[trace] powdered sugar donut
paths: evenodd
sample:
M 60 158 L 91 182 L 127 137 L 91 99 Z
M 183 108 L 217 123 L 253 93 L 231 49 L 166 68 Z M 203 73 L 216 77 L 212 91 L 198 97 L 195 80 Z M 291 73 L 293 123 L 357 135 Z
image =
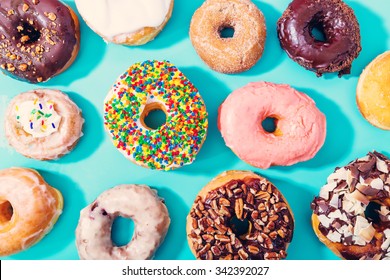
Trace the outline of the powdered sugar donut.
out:
M 118 44 L 131 45 L 141 45 L 146 43 L 155 38 L 160 31 L 164 28 L 171 16 L 174 4 L 174 0 L 117 0 L 113 1 L 101 0 L 76 0 L 76 5 L 81 15 L 88 25 L 93 30 L 107 41 Z
M 164 239 L 170 224 L 170 220 L 167 208 L 155 191 L 145 185 L 120 185 L 104 192 L 90 205 L 83 209 L 80 214 L 80 218 L 76 233 L 76 239 L 78 252 L 81 259 L 110 260 L 108 259 L 125 260 L 143 260 L 152 258 L 155 252 Z M 120 216 L 132 219 L 135 224 L 135 231 L 132 239 L 129 244 L 121 247 L 114 246 L 111 239 L 111 227 L 116 217 Z
M 310 159 L 317 153 L 324 143 L 326 134 L 326 120 L 324 115 L 320 112 L 311 98 L 304 94 L 299 92 L 287 85 L 281 85 L 265 82 L 250 83 L 250 84 L 231 93 L 220 107 L 218 121 L 220 130 L 227 146 L 231 148 L 235 154 L 247 163 L 260 168 L 268 168 L 272 165 L 281 165 L 286 166 Z M 269 117 L 275 118 L 276 130 L 271 133 L 264 130 L 262 126 L 262 121 Z
M 39 160 L 50 160 L 58 158 L 70 152 L 76 144 L 82 135 L 82 128 L 84 121 L 81 114 L 81 110 L 77 106 L 67 95 L 58 90 L 42 89 L 32 90 L 18 95 L 12 99 L 6 111 L 5 133 L 9 143 L 18 152 L 27 157 Z

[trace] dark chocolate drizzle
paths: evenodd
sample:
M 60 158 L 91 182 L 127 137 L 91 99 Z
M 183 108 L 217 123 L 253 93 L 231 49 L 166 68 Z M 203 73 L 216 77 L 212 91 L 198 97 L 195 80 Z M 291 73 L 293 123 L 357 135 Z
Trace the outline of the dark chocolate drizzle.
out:
M 77 44 L 77 40 L 76 36 L 78 25 L 76 25 L 67 6 L 57 0 L 0 0 L 0 69 L 5 73 L 17 79 L 27 81 L 31 83 L 43 82 L 49 79 L 63 69 L 71 58 Z
M 352 61 L 358 56 L 361 50 L 360 35 L 360 30 L 358 22 L 352 9 L 340 0 L 295 0 L 290 3 L 287 9 L 277 23 L 277 31 L 281 46 L 287 53 L 289 57 L 305 68 L 315 72 L 320 76 L 324 73 L 339 72 L 339 76 L 350 73 Z M 322 29 L 325 35 L 325 41 L 319 41 L 313 36 L 312 31 L 316 27 Z

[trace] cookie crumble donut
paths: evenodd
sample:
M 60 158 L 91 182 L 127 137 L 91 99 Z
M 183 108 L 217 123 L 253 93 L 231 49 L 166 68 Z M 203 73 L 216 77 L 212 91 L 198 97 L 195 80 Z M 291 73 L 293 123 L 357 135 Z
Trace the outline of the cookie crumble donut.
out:
M 154 39 L 163 29 L 171 17 L 175 0 L 118 0 L 114 1 L 100 0 L 75 0 L 79 12 L 91 29 L 101 36 L 104 40 L 118 44 L 131 45 L 142 45 Z
M 127 158 L 138 165 L 152 169 L 165 170 L 170 170 L 193 162 L 206 137 L 208 124 L 206 107 L 197 89 L 175 66 L 166 61 L 147 61 L 132 65 L 124 74 L 120 76 L 106 97 L 104 107 L 104 122 L 106 129 L 112 138 L 114 146 Z M 148 128 L 144 121 L 145 117 L 153 110 L 162 110 L 166 115 L 166 123 L 155 129 Z
M 211 68 L 216 71 L 224 73 L 237 73 L 245 71 L 255 65 L 262 55 L 266 38 L 266 28 L 264 16 L 260 10 L 249 0 L 207 0 L 202 5 L 194 14 L 191 21 L 190 30 L 190 35 L 191 41 L 196 51 L 203 61 Z M 232 38 L 223 38 L 221 32 L 224 28 L 232 28 L 234 33 Z
M 11 168 L 0 170 L 0 256 L 5 256 L 17 253 L 27 249 L 41 240 L 53 227 L 62 212 L 63 204 L 63 198 L 60 192 L 46 183 L 39 173 L 32 169 L 20 168 Z
M 356 94 L 356 98 L 359 109 L 364 118 L 376 127 L 386 130 L 390 130 L 390 55 L 390 51 L 387 51 L 374 59 L 364 70 L 359 79 Z
M 221 105 L 219 109 L 218 120 L 218 127 L 227 146 L 242 160 L 256 167 L 266 169 L 273 165 L 287 166 L 313 158 L 323 145 L 326 137 L 326 118 L 319 110 L 312 99 L 308 96 L 295 90 L 288 85 L 282 85 L 265 82 L 255 82 L 247 85 L 231 93 Z M 275 132 L 267 132 L 262 126 L 262 122 L 268 118 L 274 118 L 276 127 Z
M 168 230 L 170 222 L 168 211 L 165 205 L 157 195 L 156 191 L 151 189 L 145 185 L 120 185 L 102 193 L 93 203 L 82 210 L 76 232 L 76 240 L 78 252 L 81 259 L 90 260 L 142 260 L 151 259 L 157 249 L 163 241 Z M 119 216 L 134 220 L 135 225 L 135 231 L 131 241 L 127 245 L 119 247 L 114 246 L 111 239 L 111 228 L 114 221 Z
M 390 259 L 390 164 L 390 160 L 381 153 L 373 152 L 362 158 L 353 161 L 344 167 L 339 168 L 327 178 L 327 183 L 322 188 L 318 197 L 313 200 L 311 207 L 313 211 L 312 224 L 314 230 L 319 239 L 323 243 L 337 255 L 344 259 Z M 380 204 L 378 212 L 379 218 L 378 220 L 366 215 L 365 211 L 370 203 Z
M 357 58 L 361 50 L 361 44 L 360 27 L 353 10 L 341 0 L 293 0 L 278 21 L 277 26 L 278 35 L 281 46 L 287 53 L 290 58 L 305 68 L 315 72 L 320 76 L 325 73 L 339 72 L 339 77 L 345 74 L 349 74 L 353 60 Z M 317 39 L 313 33 L 314 28 L 318 30 L 324 35 L 324 39 Z
M 32 83 L 37 83 L 44 82 L 66 70 L 73 62 L 78 54 L 80 42 L 80 34 L 78 18 L 71 8 L 57 0 L 2 0 L 0 4 L 0 50 L 0 67 L 3 72 L 15 78 Z
M 10 145 L 19 153 L 27 157 L 39 160 L 51 160 L 56 159 L 70 152 L 76 145 L 79 139 L 82 135 L 82 129 L 84 121 L 81 114 L 81 110 L 77 106 L 67 95 L 58 90 L 42 89 L 38 89 L 20 94 L 13 98 L 7 108 L 6 113 L 5 131 L 6 137 Z

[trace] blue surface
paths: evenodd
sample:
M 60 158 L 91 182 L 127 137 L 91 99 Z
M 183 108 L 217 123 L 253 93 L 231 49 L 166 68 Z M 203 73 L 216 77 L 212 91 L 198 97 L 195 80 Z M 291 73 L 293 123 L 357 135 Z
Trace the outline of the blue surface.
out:
M 345 1 L 354 9 L 361 26 L 363 51 L 353 65 L 352 74 L 339 79 L 336 75 L 326 75 L 321 78 L 297 65 L 281 50 L 276 34 L 276 22 L 288 4 L 290 0 L 262 1 L 253 1 L 263 12 L 267 20 L 268 35 L 263 58 L 250 71 L 236 75 L 226 75 L 211 71 L 199 58 L 192 46 L 188 35 L 189 25 L 192 15 L 203 1 L 176 0 L 173 16 L 161 34 L 153 41 L 144 46 L 128 47 L 106 44 L 81 21 L 82 40 L 80 53 L 74 64 L 64 73 L 45 84 L 31 85 L 0 75 L 0 119 L 8 101 L 21 92 L 41 87 L 57 88 L 68 93 L 83 111 L 86 121 L 83 138 L 73 152 L 58 161 L 40 162 L 23 157 L 7 146 L 1 121 L 0 134 L 0 169 L 19 166 L 37 169 L 49 183 L 60 190 L 64 194 L 65 206 L 63 214 L 54 228 L 41 242 L 24 252 L 12 256 L 7 259 L 78 259 L 75 243 L 75 230 L 81 209 L 91 202 L 103 191 L 120 183 L 136 183 L 149 185 L 157 189 L 160 196 L 164 197 L 172 219 L 172 223 L 165 241 L 156 254 L 155 259 L 194 259 L 186 242 L 185 218 L 198 191 L 214 177 L 223 171 L 231 169 L 253 170 L 270 179 L 283 193 L 292 207 L 297 222 L 293 241 L 288 250 L 288 259 L 338 259 L 335 255 L 317 240 L 310 223 L 310 203 L 334 168 L 375 149 L 390 156 L 389 143 L 390 133 L 371 126 L 359 113 L 355 99 L 355 90 L 358 78 L 364 67 L 379 54 L 390 48 L 390 18 L 388 14 L 390 2 L 386 0 Z M 178 170 L 166 172 L 149 170 L 135 165 L 128 161 L 116 150 L 103 128 L 102 113 L 103 101 L 109 89 L 119 75 L 133 63 L 148 59 L 167 59 L 176 65 L 199 89 L 206 103 L 210 125 L 207 139 L 195 162 Z M 260 80 L 290 84 L 297 89 L 306 93 L 315 100 L 320 110 L 326 114 L 328 127 L 325 145 L 313 160 L 288 167 L 273 167 L 267 170 L 260 170 L 243 163 L 225 146 L 216 125 L 217 108 L 230 92 L 250 82 Z M 119 232 L 114 233 L 122 240 L 129 237 L 125 227 L 130 227 L 128 222 L 118 223 Z M 73 1 L 66 2 L 77 11 Z

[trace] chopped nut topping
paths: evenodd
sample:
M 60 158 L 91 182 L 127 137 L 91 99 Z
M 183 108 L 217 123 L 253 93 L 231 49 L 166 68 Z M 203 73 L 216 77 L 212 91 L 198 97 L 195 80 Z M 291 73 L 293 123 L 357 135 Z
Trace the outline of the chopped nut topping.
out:
M 39 4 L 40 0 L 32 0 L 33 4 L 35 5 Z
M 55 21 L 57 17 L 54 13 L 50 12 L 50 14 L 49 12 L 47 16 L 51 21 Z
M 18 32 L 20 32 L 24 30 L 24 28 L 20 25 L 18 26 L 17 27 Z
M 30 40 L 29 36 L 27 35 L 25 35 L 21 37 L 20 41 L 23 43 L 24 43 Z
M 13 64 L 8 63 L 7 66 L 7 70 L 11 72 L 14 72 L 16 70 Z
M 22 63 L 24 64 L 20 64 L 18 67 L 19 70 L 23 72 L 27 70 L 28 66 L 29 65 Z
M 28 5 L 25 3 L 24 2 L 22 9 L 25 13 L 26 12 L 29 10 L 29 5 Z
M 43 80 L 43 78 L 42 77 L 38 77 L 37 80 L 37 82 L 42 82 Z
M 8 11 L 8 15 L 10 16 L 15 14 L 15 11 L 12 9 Z
M 198 259 L 265 259 L 266 252 L 276 252 L 276 255 L 266 255 L 270 259 L 279 259 L 287 257 L 281 251 L 285 252 L 287 244 L 291 242 L 293 229 L 293 220 L 286 203 L 278 190 L 271 184 L 264 180 L 252 179 L 248 178 L 242 181 L 232 181 L 220 187 L 209 192 L 205 198 L 197 197 L 190 213 L 192 228 L 188 236 L 192 243 Z M 248 222 L 248 228 L 245 233 L 238 233 L 231 223 L 233 216 L 239 220 Z

